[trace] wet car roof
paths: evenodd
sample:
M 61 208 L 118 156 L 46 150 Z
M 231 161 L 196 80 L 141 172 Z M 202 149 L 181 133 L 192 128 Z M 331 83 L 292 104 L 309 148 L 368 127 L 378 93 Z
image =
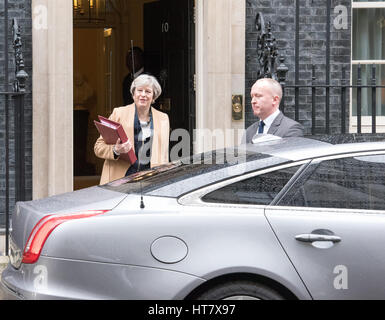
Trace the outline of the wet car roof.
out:
M 248 152 L 259 152 L 273 156 L 276 156 L 294 161 L 303 160 L 318 157 L 341 154 L 355 152 L 360 152 L 380 150 L 385 150 L 385 141 L 373 142 L 348 143 L 333 145 L 329 143 L 312 139 L 295 137 L 297 138 L 288 138 L 264 143 L 252 144 L 248 144 L 246 147 Z
M 144 194 L 157 196 L 178 197 L 183 194 L 198 188 L 254 170 L 292 161 L 265 154 L 249 151 L 245 153 L 237 158 L 231 157 L 226 157 L 224 150 L 216 150 L 216 151 L 199 154 L 187 159 L 149 170 L 140 172 L 111 182 L 100 187 L 110 190 L 126 193 Z
M 234 155 L 227 149 L 217 150 L 196 155 L 190 158 L 146 171 L 141 172 L 109 183 L 100 187 L 124 193 L 146 194 L 154 196 L 177 197 L 194 190 L 239 175 L 256 170 L 296 161 L 304 160 L 316 157 L 355 152 L 377 150 L 385 150 L 385 142 L 354 143 L 335 145 L 326 142 L 305 138 L 286 138 L 273 141 L 242 145 L 235 149 Z
M 268 142 L 253 144 L 246 144 L 247 152 L 258 152 L 287 159 L 294 161 L 303 160 L 312 158 L 345 153 L 365 151 L 385 150 L 385 141 L 373 142 L 348 143 L 333 145 L 326 142 L 307 138 L 286 138 L 284 139 Z

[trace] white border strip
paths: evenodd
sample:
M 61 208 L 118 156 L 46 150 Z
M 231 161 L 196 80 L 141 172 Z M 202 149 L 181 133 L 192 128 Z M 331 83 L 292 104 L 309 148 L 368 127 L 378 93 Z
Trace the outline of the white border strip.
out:
M 385 60 L 353 60 L 350 62 L 354 65 L 362 64 L 363 65 L 381 64 L 385 64 Z
M 366 2 L 354 2 L 353 0 L 352 4 L 352 8 L 385 8 L 385 2 L 374 1 Z

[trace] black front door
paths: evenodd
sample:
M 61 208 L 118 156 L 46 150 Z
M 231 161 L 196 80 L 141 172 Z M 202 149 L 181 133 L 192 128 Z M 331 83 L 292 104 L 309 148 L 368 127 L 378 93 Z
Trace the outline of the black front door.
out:
M 144 4 L 144 49 L 146 56 L 146 69 L 157 77 L 162 86 L 163 93 L 159 101 L 159 108 L 169 115 L 171 130 L 182 128 L 188 131 L 192 138 L 192 131 L 195 127 L 195 93 L 194 84 L 195 62 L 195 33 L 193 0 L 160 0 L 162 1 Z M 172 147 L 173 143 L 169 145 Z

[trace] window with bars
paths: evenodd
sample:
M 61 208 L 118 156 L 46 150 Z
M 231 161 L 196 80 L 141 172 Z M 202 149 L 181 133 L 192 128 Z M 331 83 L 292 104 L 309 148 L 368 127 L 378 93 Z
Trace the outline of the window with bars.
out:
M 381 1 L 353 0 L 353 24 L 352 31 L 353 35 L 352 44 L 352 84 L 356 85 L 359 78 L 361 79 L 361 85 L 372 85 L 375 79 L 376 85 L 385 85 L 385 0 Z M 362 116 L 372 116 L 372 88 L 361 88 L 361 96 Z M 385 88 L 377 88 L 375 96 L 376 104 L 376 116 L 385 116 Z M 357 89 L 354 88 L 352 94 L 352 115 L 357 117 Z

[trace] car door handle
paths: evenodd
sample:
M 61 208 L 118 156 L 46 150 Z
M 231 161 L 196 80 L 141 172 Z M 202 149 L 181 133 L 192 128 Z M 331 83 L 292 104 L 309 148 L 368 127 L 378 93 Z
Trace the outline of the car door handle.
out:
M 295 235 L 295 239 L 299 241 L 304 242 L 310 243 L 318 241 L 330 241 L 334 243 L 340 242 L 341 240 L 342 239 L 338 236 L 333 235 L 313 234 L 301 234 L 296 236 Z

